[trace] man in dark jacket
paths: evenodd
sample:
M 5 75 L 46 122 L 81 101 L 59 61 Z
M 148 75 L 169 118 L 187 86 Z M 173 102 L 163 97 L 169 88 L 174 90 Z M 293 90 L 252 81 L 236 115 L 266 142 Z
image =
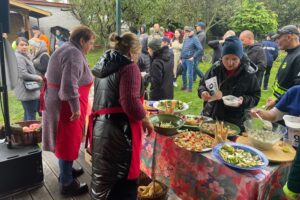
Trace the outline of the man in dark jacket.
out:
M 275 34 L 273 33 L 268 33 L 266 37 L 266 40 L 262 41 L 262 43 L 261 43 L 265 52 L 267 59 L 267 65 L 266 70 L 264 76 L 264 83 L 263 88 L 264 90 L 268 90 L 268 84 L 270 73 L 273 63 L 276 59 L 278 56 L 278 48 L 277 44 L 273 41 L 272 41 L 271 37 Z
M 287 54 L 280 66 L 278 70 L 273 88 L 273 93 L 274 99 L 270 97 L 268 101 L 267 105 L 269 109 L 273 107 L 280 99 L 283 94 L 290 88 L 295 85 L 300 85 L 300 49 L 299 36 L 299 32 L 296 27 L 297 26 L 291 25 L 287 25 L 278 30 L 278 32 L 271 39 L 275 39 L 279 49 L 284 50 L 288 53 Z
M 161 47 L 162 40 L 154 38 L 148 44 L 148 50 L 149 54 L 151 57 L 150 78 L 151 82 L 150 91 L 150 100 L 154 100 L 173 99 L 174 94 L 173 81 L 173 66 L 174 58 L 172 61 L 168 45 L 166 46 Z
M 214 119 L 225 121 L 236 124 L 244 131 L 243 123 L 246 109 L 252 108 L 258 104 L 260 97 L 260 89 L 255 74 L 257 70 L 250 65 L 249 60 L 245 54 L 243 54 L 243 47 L 241 41 L 235 36 L 231 36 L 226 39 L 222 48 L 222 60 L 214 64 L 206 74 L 204 79 L 200 83 L 198 90 L 198 96 L 204 100 L 204 107 L 202 113 L 203 115 L 211 117 Z M 232 95 L 240 98 L 239 105 L 235 107 L 228 106 L 223 103 L 222 96 Z M 213 95 L 207 86 L 210 78 L 216 78 L 219 90 Z M 213 100 L 214 96 L 216 100 Z
M 192 92 L 192 89 L 194 78 L 193 74 L 195 65 L 197 65 L 197 60 L 201 55 L 203 51 L 203 49 L 200 42 L 198 38 L 194 35 L 192 27 L 186 26 L 184 28 L 185 33 L 185 37 L 181 53 L 181 61 L 183 68 L 182 77 L 183 81 L 183 85 L 181 89 L 182 90 L 187 90 L 188 92 Z M 187 73 L 188 74 L 188 78 L 189 82 L 188 87 L 187 89 Z M 203 75 L 201 71 L 201 77 L 202 79 Z M 198 70 L 198 66 L 196 66 L 197 68 Z
M 244 30 L 240 35 L 240 39 L 242 42 L 243 43 L 245 52 L 249 58 L 251 62 L 257 66 L 258 67 L 258 71 L 256 73 L 257 78 L 259 85 L 260 88 L 262 84 L 263 75 L 267 65 L 267 59 L 264 51 L 260 43 L 255 43 L 254 36 L 253 32 L 252 32 L 248 30 Z

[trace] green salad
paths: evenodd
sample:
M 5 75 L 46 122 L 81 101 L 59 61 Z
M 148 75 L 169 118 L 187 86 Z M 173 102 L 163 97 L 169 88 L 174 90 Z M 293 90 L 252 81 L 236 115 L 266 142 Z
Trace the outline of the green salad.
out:
M 263 165 L 263 163 L 261 159 L 256 155 L 252 155 L 251 153 L 241 149 L 235 148 L 233 146 L 226 144 L 224 144 L 219 151 L 220 154 L 224 161 L 231 164 L 242 167 L 252 167 L 256 166 Z
M 170 122 L 160 122 L 160 123 L 155 126 L 157 126 L 163 128 L 174 128 L 175 126 Z
M 175 105 L 174 108 L 176 110 L 180 110 L 184 109 L 184 103 L 182 101 L 176 100 L 162 100 L 160 101 L 159 101 L 158 105 L 158 109 L 163 110 L 167 110 L 167 109 L 172 107 L 172 104 Z

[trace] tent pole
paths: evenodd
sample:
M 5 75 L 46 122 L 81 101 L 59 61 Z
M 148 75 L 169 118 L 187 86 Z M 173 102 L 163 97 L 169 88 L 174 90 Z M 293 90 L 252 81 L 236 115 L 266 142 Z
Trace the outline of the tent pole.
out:
M 2 23 L 0 23 L 0 55 L 1 67 L 2 85 L 2 89 L 1 91 L 3 95 L 3 107 L 4 113 L 5 131 L 7 146 L 8 149 L 12 148 L 11 139 L 10 119 L 9 115 L 8 96 L 6 80 L 5 64 L 4 55 L 4 47 L 3 30 Z

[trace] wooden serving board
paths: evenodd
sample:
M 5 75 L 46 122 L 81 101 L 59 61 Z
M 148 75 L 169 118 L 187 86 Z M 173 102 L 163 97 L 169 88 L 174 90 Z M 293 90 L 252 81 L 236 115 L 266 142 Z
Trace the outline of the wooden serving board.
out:
M 275 144 L 271 150 L 259 150 L 262 151 L 264 153 L 270 162 L 290 162 L 294 160 L 296 153 L 295 149 L 289 144 L 286 143 L 285 146 L 289 151 L 288 152 L 284 152 L 283 149 L 283 147 L 281 147 L 282 141 L 279 141 L 279 142 Z M 253 147 L 253 146 L 249 140 L 249 138 L 244 136 L 239 136 L 236 141 L 238 143 L 245 144 Z

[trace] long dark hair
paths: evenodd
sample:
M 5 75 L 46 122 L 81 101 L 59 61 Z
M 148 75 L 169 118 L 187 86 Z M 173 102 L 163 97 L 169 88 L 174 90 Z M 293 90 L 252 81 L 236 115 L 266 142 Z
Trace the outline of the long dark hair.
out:
M 182 30 L 180 29 L 176 29 L 174 32 L 174 36 L 172 41 L 173 43 L 176 39 L 175 34 L 176 31 L 178 31 L 180 35 L 179 38 L 179 43 L 183 43 L 183 37 Z

